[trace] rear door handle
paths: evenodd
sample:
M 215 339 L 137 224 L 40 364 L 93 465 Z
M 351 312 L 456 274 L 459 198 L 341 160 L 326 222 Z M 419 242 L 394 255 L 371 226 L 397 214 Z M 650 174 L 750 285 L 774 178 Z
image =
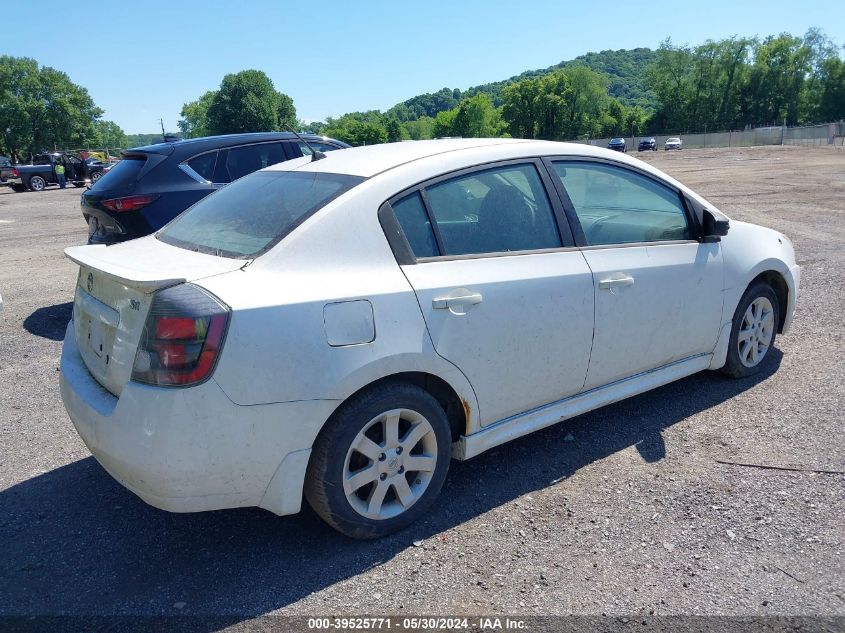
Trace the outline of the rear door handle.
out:
M 457 294 L 433 299 L 432 306 L 435 309 L 447 309 L 458 308 L 478 304 L 482 302 L 482 295 L 478 293 L 469 292 L 464 294 Z
M 623 273 L 615 273 L 609 277 L 599 281 L 599 289 L 612 289 L 614 288 L 630 286 L 634 284 L 634 278 Z

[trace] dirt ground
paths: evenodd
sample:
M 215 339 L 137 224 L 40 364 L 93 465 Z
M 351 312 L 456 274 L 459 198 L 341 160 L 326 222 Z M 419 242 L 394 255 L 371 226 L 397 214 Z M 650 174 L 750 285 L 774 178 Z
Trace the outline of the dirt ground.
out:
M 62 248 L 86 241 L 77 189 L 18 194 L 0 190 L 0 291 L 6 304 L 0 327 L 0 614 L 216 614 L 235 624 L 266 614 L 646 614 L 845 615 L 845 475 L 723 465 L 716 460 L 845 472 L 845 150 L 777 147 L 635 154 L 694 188 L 729 216 L 779 229 L 793 240 L 803 272 L 794 330 L 780 338 L 761 375 L 738 382 L 705 372 L 510 443 L 467 462 L 454 462 L 441 499 L 424 522 L 379 542 L 352 542 L 323 525 L 310 510 L 283 519 L 256 508 L 179 516 L 152 509 L 114 482 L 90 456 L 65 414 L 58 392 L 58 365 L 65 324 L 69 321 L 76 268 L 62 256 Z

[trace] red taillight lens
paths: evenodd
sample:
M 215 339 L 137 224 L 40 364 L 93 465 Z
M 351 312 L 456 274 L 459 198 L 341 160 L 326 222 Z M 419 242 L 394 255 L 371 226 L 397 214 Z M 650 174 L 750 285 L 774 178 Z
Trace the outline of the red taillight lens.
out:
M 108 209 L 117 212 L 125 212 L 134 211 L 142 208 L 153 202 L 159 196 L 149 195 L 139 195 L 137 196 L 132 196 L 112 199 L 102 200 L 101 204 Z
M 185 386 L 201 382 L 210 376 L 220 352 L 227 327 L 230 313 L 227 307 L 203 290 L 190 284 L 183 284 L 156 293 L 148 315 L 141 341 L 136 354 L 132 377 L 135 381 L 162 386 Z
M 21 176 L 18 170 L 17 169 L 13 169 L 12 172 L 12 176 L 16 178 Z

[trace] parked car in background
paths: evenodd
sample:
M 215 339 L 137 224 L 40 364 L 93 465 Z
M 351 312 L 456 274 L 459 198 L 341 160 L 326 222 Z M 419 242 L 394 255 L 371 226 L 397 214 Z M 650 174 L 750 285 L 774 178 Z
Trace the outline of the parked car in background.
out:
M 670 137 L 665 141 L 665 145 L 664 147 L 665 151 L 674 150 L 682 150 L 682 140 L 677 137 Z
M 657 143 L 654 137 L 648 137 L 640 139 L 638 146 L 638 152 L 645 151 L 657 151 Z
M 626 152 L 627 151 L 625 138 L 620 137 L 616 137 L 618 138 L 613 138 L 609 141 L 608 146 L 609 149 L 622 152 Z
M 9 182 L 14 176 L 14 169 L 10 158 L 4 156 L 0 156 L 0 186 L 9 186 L 13 183 Z
M 91 452 L 118 481 L 152 505 L 175 512 L 258 506 L 283 515 L 299 512 L 303 495 L 325 521 L 349 536 L 367 538 L 389 534 L 425 515 L 441 488 L 452 456 L 465 460 L 519 436 L 709 368 L 737 378 L 755 374 L 792 321 L 800 274 L 791 242 L 778 231 L 728 219 L 703 198 L 652 166 L 605 149 L 576 144 L 508 139 L 455 139 L 384 144 L 332 152 L 320 161 L 288 161 L 251 174 L 204 199 L 154 235 L 114 246 L 89 245 L 67 249 L 66 255 L 80 266 L 72 319 L 66 334 L 61 362 L 61 394 L 70 417 Z
M 91 164 L 72 154 L 63 152 L 35 154 L 31 165 L 16 165 L 13 169 L 13 174 L 9 181 L 14 191 L 19 192 L 29 190 L 38 192 L 42 191 L 52 184 L 58 184 L 58 178 L 55 172 L 55 165 L 62 164 L 65 168 L 66 183 L 81 187 L 89 183 L 96 183 L 102 175 L 102 164 Z
M 273 164 L 311 154 L 311 149 L 292 133 L 251 133 L 178 140 L 128 150 L 122 153 L 122 160 L 109 170 L 103 179 L 84 193 L 81 201 L 83 217 L 89 226 L 89 243 L 113 243 L 141 237 L 159 229 L 187 208 L 214 191 L 243 176 Z M 314 135 L 299 135 L 318 151 L 324 152 L 350 147 L 341 141 Z

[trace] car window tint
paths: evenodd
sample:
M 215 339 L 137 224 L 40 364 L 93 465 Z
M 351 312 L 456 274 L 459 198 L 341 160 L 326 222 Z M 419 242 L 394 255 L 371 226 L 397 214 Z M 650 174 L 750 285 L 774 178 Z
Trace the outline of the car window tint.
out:
M 105 176 L 92 185 L 91 190 L 95 192 L 106 191 L 111 191 L 117 189 L 132 189 L 134 186 L 147 160 L 145 155 L 125 157 L 114 165 Z
M 602 245 L 689 239 L 690 233 L 685 212 L 677 192 L 647 177 L 625 168 L 589 162 L 555 162 L 553 171 L 561 181 L 573 205 L 589 245 Z
M 414 193 L 391 205 L 399 223 L 416 257 L 431 257 L 439 254 L 434 234 L 426 211 L 419 193 Z
M 251 258 L 261 254 L 282 239 L 311 215 L 364 180 L 360 177 L 320 172 L 265 171 L 251 174 L 200 200 L 157 233 L 158 239 L 181 248 L 232 258 Z
M 430 186 L 426 190 L 431 210 L 441 238 L 444 255 L 481 254 L 485 253 L 530 250 L 561 247 L 561 240 L 547 195 L 534 165 L 510 165 L 476 172 Z
M 281 143 L 266 143 L 232 148 L 228 150 L 226 165 L 229 177 L 232 181 L 263 168 L 285 160 Z
M 217 156 L 217 151 L 212 152 L 208 152 L 195 157 L 188 161 L 188 166 L 198 175 L 211 183 L 213 177 Z
M 321 152 L 333 151 L 340 148 L 330 144 L 317 141 L 311 141 L 309 140 L 307 145 L 300 141 L 296 141 L 303 156 L 310 156 L 312 152 L 308 145 Z

